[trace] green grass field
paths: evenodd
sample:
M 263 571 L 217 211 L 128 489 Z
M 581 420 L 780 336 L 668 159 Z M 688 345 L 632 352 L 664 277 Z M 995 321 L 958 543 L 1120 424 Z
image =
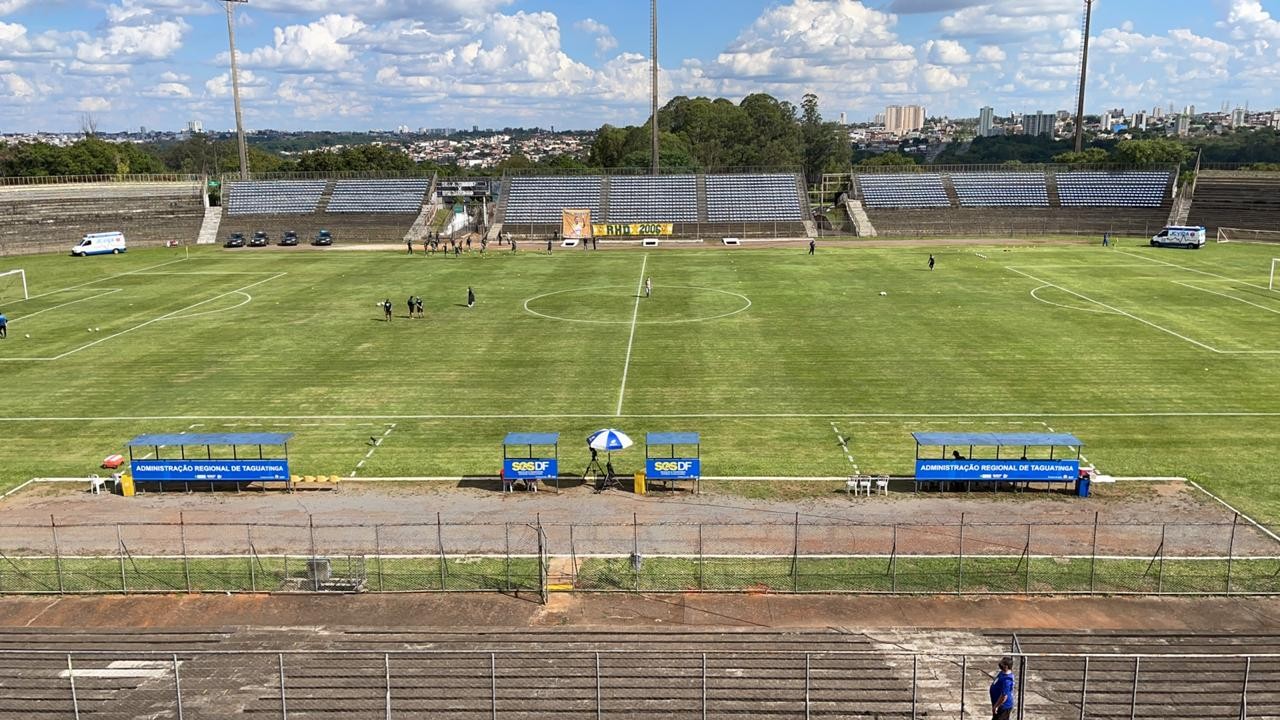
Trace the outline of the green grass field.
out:
M 369 477 L 497 474 L 506 431 L 560 431 L 562 467 L 571 472 L 587 464 L 583 437 L 601 426 L 616 426 L 640 439 L 645 431 L 692 430 L 702 432 L 704 472 L 709 475 L 846 475 L 852 470 L 833 429 L 851 438 L 851 452 L 863 472 L 906 473 L 914 457 L 911 430 L 1044 430 L 1075 433 L 1087 442 L 1086 456 L 1108 474 L 1189 476 L 1266 521 L 1280 521 L 1280 491 L 1274 483 L 1275 438 L 1280 437 L 1280 293 L 1265 289 L 1273 247 L 1214 244 L 1199 252 L 1074 246 L 1028 248 L 823 248 L 812 259 L 799 250 L 557 251 L 551 258 L 524 244 L 519 256 L 406 257 L 402 253 L 247 249 L 135 250 L 121 256 L 78 259 L 61 256 L 0 258 L 0 269 L 25 268 L 32 299 L 0 302 L 11 323 L 0 352 L 5 398 L 0 410 L 0 489 L 36 476 L 82 476 L 142 432 L 284 431 L 298 434 L 290 448 L 295 473 Z M 426 320 L 407 320 L 404 301 L 412 293 L 426 299 Z M 635 450 L 614 458 L 621 472 L 640 468 Z M 396 317 L 386 324 L 376 303 L 388 296 Z M 636 299 L 644 276 L 653 277 L 654 297 Z M 467 286 L 476 288 L 478 306 L 464 307 Z M 934 273 L 925 268 L 931 250 L 940 260 Z

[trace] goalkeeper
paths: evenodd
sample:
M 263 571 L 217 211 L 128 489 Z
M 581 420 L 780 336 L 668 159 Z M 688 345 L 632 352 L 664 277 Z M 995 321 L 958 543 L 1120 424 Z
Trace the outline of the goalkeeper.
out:
M 0 311 L 0 339 L 7 338 L 7 317 Z

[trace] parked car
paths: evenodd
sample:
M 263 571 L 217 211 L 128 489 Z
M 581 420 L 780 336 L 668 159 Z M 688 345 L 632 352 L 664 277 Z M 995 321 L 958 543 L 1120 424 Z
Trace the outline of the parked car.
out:
M 246 243 L 243 234 L 238 232 L 235 232 L 230 235 L 224 244 L 224 248 L 236 248 L 245 247 Z
M 333 243 L 333 239 L 330 231 L 321 229 L 318 233 L 316 237 L 311 244 L 314 246 L 331 246 Z
M 261 230 L 259 231 L 255 231 L 253 236 L 248 245 L 251 247 L 266 247 L 269 243 L 269 238 L 266 232 Z
M 299 243 L 297 231 L 288 230 L 290 231 L 285 231 L 279 243 L 282 246 L 297 246 Z

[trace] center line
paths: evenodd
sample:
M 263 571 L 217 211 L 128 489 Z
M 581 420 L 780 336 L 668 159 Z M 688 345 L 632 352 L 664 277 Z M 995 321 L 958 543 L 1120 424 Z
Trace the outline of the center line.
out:
M 624 367 L 617 406 L 616 415 L 621 417 L 630 361 L 640 302 L 644 286 L 647 263 L 647 253 L 643 259 L 641 272 L 636 294 Z

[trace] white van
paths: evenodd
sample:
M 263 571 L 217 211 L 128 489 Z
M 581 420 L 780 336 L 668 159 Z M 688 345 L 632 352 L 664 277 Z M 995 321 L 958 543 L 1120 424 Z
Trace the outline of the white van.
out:
M 1196 249 L 1203 247 L 1206 242 L 1206 227 L 1170 226 L 1165 228 L 1157 235 L 1153 236 L 1150 243 L 1152 247 L 1166 247 Z
M 118 254 L 127 250 L 125 237 L 122 232 L 116 232 L 94 233 L 85 235 L 79 244 L 72 249 L 71 254 L 80 257 L 103 254 Z

